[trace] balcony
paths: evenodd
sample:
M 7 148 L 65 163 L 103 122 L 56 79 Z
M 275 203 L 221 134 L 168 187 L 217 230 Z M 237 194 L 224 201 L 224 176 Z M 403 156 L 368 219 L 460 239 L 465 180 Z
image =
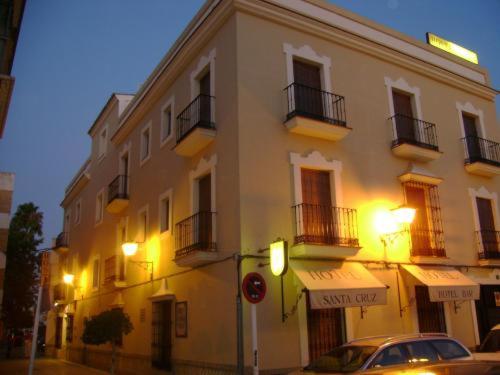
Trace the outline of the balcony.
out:
M 346 126 L 346 118 L 344 97 L 332 93 L 295 83 L 293 83 L 284 89 L 287 103 L 287 112 L 285 124 L 289 132 L 332 141 L 338 141 L 344 138 L 352 129 Z
M 500 174 L 500 148 L 499 143 L 474 136 L 468 136 L 462 139 L 466 157 L 465 160 L 465 168 L 469 173 L 486 177 L 492 177 Z
M 117 288 L 121 288 L 126 286 L 125 279 L 125 260 L 123 255 L 115 255 L 105 259 L 104 268 L 104 285 L 111 285 Z
M 69 289 L 68 285 L 64 283 L 60 283 L 53 286 L 53 302 L 59 304 L 59 305 L 63 304 L 67 304 L 69 302 L 70 298 L 68 291 Z
M 500 232 L 492 230 L 482 230 L 475 232 L 476 236 L 476 241 L 478 252 L 479 263 L 482 265 L 500 265 Z
M 445 249 L 444 242 L 444 235 L 443 231 L 430 229 L 415 228 L 416 224 L 412 224 L 410 227 L 410 237 L 411 239 L 410 254 L 412 262 L 419 263 L 432 263 L 441 262 L 446 263 L 448 260 Z
M 124 210 L 128 206 L 129 200 L 129 181 L 128 176 L 124 175 L 118 175 L 108 186 L 108 201 L 106 209 L 109 213 L 117 214 Z
M 295 220 L 295 232 L 294 245 L 291 250 L 291 255 L 299 257 L 302 256 L 324 258 L 342 258 L 352 256 L 356 254 L 360 248 L 357 231 L 357 212 L 355 209 L 324 206 L 304 203 L 292 207 L 293 213 Z
M 56 238 L 55 242 L 54 251 L 62 253 L 67 252 L 69 249 L 69 233 L 67 232 L 61 232 Z
M 215 124 L 213 120 L 213 114 L 215 97 L 201 94 L 196 98 L 177 116 L 176 142 L 175 151 L 180 156 L 191 157 L 213 142 L 216 132 Z
M 217 251 L 215 239 L 216 227 L 216 212 L 199 212 L 179 222 L 175 226 L 175 241 L 176 251 L 174 260 L 178 266 L 191 267 L 215 260 L 217 259 Z
M 427 162 L 436 160 L 442 155 L 438 148 L 436 129 L 435 124 L 420 120 L 401 114 L 397 114 L 389 118 L 393 130 L 392 153 L 398 157 L 415 161 Z

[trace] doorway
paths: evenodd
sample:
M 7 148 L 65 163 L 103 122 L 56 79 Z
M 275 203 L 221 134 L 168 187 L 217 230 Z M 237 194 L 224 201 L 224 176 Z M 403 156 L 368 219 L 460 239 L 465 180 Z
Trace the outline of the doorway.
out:
M 171 313 L 171 301 L 161 301 L 159 302 L 154 302 L 152 306 L 152 364 L 154 367 L 166 370 L 171 370 L 171 354 L 172 350 L 171 329 L 172 324 Z

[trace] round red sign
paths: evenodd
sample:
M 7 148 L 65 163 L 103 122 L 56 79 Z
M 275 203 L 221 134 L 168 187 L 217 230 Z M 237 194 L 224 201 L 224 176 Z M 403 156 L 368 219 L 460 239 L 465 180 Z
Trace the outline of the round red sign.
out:
M 247 300 L 251 303 L 255 304 L 261 302 L 265 296 L 266 292 L 266 284 L 264 278 L 258 273 L 253 272 L 247 274 L 244 278 L 242 283 L 242 287 L 243 293 Z

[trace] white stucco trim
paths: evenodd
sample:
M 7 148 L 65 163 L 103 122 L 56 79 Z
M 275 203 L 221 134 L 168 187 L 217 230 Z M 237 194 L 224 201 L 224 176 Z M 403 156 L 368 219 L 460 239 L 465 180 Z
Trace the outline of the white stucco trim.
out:
M 175 96 L 173 95 L 169 97 L 169 98 L 161 108 L 160 134 L 160 147 L 162 147 L 172 139 L 175 132 L 175 114 L 174 110 L 175 100 Z M 165 117 L 165 111 L 170 107 L 171 126 L 170 133 L 167 137 L 164 133 L 164 128 L 167 121 L 166 115 Z
M 189 172 L 189 177 L 191 196 L 191 214 L 197 213 L 199 208 L 198 205 L 198 180 L 205 175 L 210 174 L 211 176 L 211 209 L 215 212 L 216 204 L 216 173 L 217 155 L 213 154 L 208 160 L 202 157 L 199 161 L 195 169 Z
M 484 123 L 484 115 L 482 109 L 476 109 L 469 101 L 463 104 L 457 101 L 456 106 L 458 113 L 460 128 L 463 139 L 465 136 L 465 131 L 463 121 L 462 113 L 470 114 L 476 117 L 479 121 L 478 127 L 479 133 L 479 137 L 486 138 L 486 133 Z
M 199 80 L 206 71 L 210 70 L 210 95 L 215 97 L 215 68 L 216 50 L 214 47 L 207 56 L 202 56 L 199 60 L 197 65 L 194 69 L 190 74 L 191 100 L 193 100 L 200 94 Z
M 453 336 L 452 324 L 451 319 L 451 310 L 454 303 L 454 302 L 449 301 L 447 302 L 442 302 L 443 304 L 443 308 L 444 312 L 446 329 L 446 333 L 451 336 Z
M 139 157 L 140 161 L 140 167 L 141 167 L 151 158 L 152 152 L 152 140 L 153 136 L 152 131 L 152 121 L 150 121 L 141 129 L 140 140 L 140 153 Z M 144 156 L 143 143 L 143 138 L 144 134 L 148 131 L 149 131 L 148 148 L 148 154 Z M 129 163 L 130 165 L 130 161 L 129 159 Z
M 76 227 L 81 222 L 82 210 L 83 207 L 81 198 L 78 198 L 75 203 L 75 210 L 74 223 Z
M 475 230 L 478 231 L 480 230 L 479 214 L 478 213 L 476 198 L 482 198 L 491 200 L 494 219 L 495 229 L 499 231 L 500 224 L 499 226 L 500 218 L 498 204 L 498 194 L 495 192 L 490 193 L 484 186 L 479 187 L 478 189 L 470 188 L 468 190 L 471 201 Z
M 99 131 L 97 139 L 97 159 L 99 163 L 104 159 L 107 153 L 107 145 L 110 137 L 109 136 L 109 125 L 106 123 L 100 131 Z M 103 137 L 103 133 L 105 133 L 104 136 L 104 140 Z
M 479 345 L 480 343 L 480 337 L 479 333 L 477 316 L 476 311 L 475 300 L 470 300 L 469 303 L 469 307 L 471 311 L 473 326 L 474 333 L 475 345 Z
M 331 59 L 327 56 L 322 56 L 313 50 L 313 48 L 308 45 L 304 45 L 299 48 L 294 48 L 290 43 L 283 43 L 283 50 L 285 54 L 286 60 L 287 86 L 294 83 L 293 58 L 297 57 L 304 60 L 312 62 L 320 66 L 321 81 L 323 91 L 332 92 L 331 81 Z
M 90 287 L 92 291 L 96 291 L 99 289 L 101 278 L 101 260 L 100 253 L 96 255 L 92 256 L 91 261 L 90 268 L 91 266 L 91 273 L 92 277 L 90 279 Z M 98 261 L 97 280 L 97 285 L 94 285 L 94 264 L 96 260 Z
M 137 211 L 137 218 L 136 231 L 135 240 L 137 243 L 141 243 L 143 244 L 149 239 L 150 227 L 149 204 L 147 204 L 143 206 Z M 146 224 L 145 228 L 144 228 L 139 227 L 142 226 L 141 217 L 141 216 L 145 214 L 146 218 Z M 144 233 L 141 232 L 144 229 Z
M 172 234 L 173 230 L 173 217 L 172 213 L 173 211 L 172 207 L 173 203 L 173 189 L 171 188 L 159 195 L 158 202 L 158 229 L 161 237 L 168 236 Z M 162 201 L 168 198 L 169 202 L 169 210 L 168 215 L 169 225 L 169 229 L 162 232 L 161 227 L 162 226 L 163 210 Z
M 335 160 L 328 160 L 318 151 L 314 150 L 306 156 L 303 156 L 297 153 L 290 152 L 290 162 L 292 166 L 292 174 L 294 190 L 294 206 L 303 203 L 302 196 L 301 173 L 301 168 L 316 169 L 330 172 L 330 183 L 333 188 L 332 205 L 339 207 L 343 207 L 343 199 L 341 179 L 342 166 L 342 162 Z
M 102 223 L 103 221 L 104 211 L 104 207 L 106 203 L 105 200 L 104 188 L 101 188 L 96 195 L 95 209 L 95 213 L 94 217 L 95 225 L 96 226 Z M 99 208 L 99 197 L 101 197 L 101 201 L 102 203 Z
M 485 75 L 481 73 L 441 56 L 415 44 L 406 41 L 347 17 L 336 13 L 321 6 L 302 0 L 271 0 L 272 2 L 281 6 L 287 9 L 291 9 L 296 12 L 301 13 L 325 23 L 383 45 L 393 50 L 399 51 L 416 58 L 445 69 L 482 84 L 487 84 Z

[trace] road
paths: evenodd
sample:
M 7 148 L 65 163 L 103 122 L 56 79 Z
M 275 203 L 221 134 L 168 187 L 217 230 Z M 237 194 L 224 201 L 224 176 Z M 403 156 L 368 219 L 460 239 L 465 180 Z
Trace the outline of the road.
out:
M 106 374 L 106 372 L 75 364 L 64 361 L 47 358 L 36 359 L 33 374 L 42 375 L 101 375 Z M 27 374 L 29 366 L 29 359 L 12 359 L 10 360 L 0 360 L 0 374 L 4 375 L 17 374 Z

